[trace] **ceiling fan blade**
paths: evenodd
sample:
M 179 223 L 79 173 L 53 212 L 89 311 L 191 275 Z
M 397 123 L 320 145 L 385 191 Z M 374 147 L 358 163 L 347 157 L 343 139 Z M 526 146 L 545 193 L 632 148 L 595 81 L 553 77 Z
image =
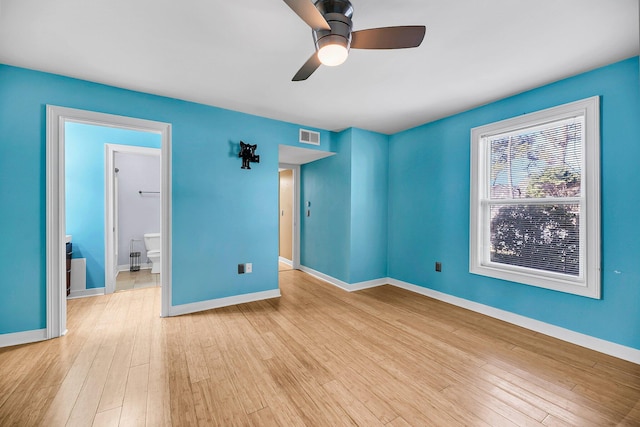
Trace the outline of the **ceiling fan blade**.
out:
M 397 26 L 395 27 L 386 27 L 362 30 L 353 32 L 352 35 L 351 48 L 360 49 L 392 49 L 411 48 L 419 46 L 424 38 L 426 30 L 425 26 Z
M 283 0 L 297 15 L 313 29 L 317 29 L 330 30 L 331 28 L 323 16 L 310 0 Z
M 322 64 L 318 58 L 317 53 L 314 53 L 305 63 L 298 71 L 291 81 L 300 81 L 305 80 Z

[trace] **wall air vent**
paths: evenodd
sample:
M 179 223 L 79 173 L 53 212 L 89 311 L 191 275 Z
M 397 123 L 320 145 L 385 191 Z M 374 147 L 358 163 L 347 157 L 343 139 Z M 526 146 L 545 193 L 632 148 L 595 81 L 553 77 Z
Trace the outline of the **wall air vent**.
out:
M 310 130 L 300 129 L 299 134 L 299 142 L 302 143 L 316 145 L 320 145 L 320 133 L 318 132 L 312 131 Z

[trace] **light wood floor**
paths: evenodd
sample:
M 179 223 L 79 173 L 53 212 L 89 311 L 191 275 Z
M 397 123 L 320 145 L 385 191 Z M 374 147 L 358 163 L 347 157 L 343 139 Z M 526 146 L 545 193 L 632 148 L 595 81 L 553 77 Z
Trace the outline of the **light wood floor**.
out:
M 572 345 L 483 316 L 389 286 L 349 294 L 297 271 L 280 272 L 282 298 L 172 318 L 160 319 L 160 288 L 156 287 L 68 301 L 68 336 L 40 343 L 0 349 L 0 426 L 136 426 L 282 425 L 337 426 L 351 425 L 370 426 L 529 426 L 533 425 L 568 426 L 640 425 L 640 366 Z
M 151 273 L 151 269 L 141 269 L 138 271 L 123 271 L 119 272 L 116 278 L 115 290 L 116 292 L 128 290 L 144 288 L 147 287 L 160 286 L 160 273 Z
M 278 263 L 279 268 L 277 269 L 281 272 L 284 271 L 288 271 L 293 270 L 293 267 L 291 265 L 281 262 Z

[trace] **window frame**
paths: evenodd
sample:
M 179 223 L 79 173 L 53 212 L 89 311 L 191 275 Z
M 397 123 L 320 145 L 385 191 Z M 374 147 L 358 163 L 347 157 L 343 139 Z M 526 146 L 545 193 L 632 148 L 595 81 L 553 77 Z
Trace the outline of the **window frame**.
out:
M 470 273 L 597 299 L 601 299 L 600 166 L 600 104 L 599 96 L 592 97 L 477 127 L 471 129 L 470 209 L 470 256 L 469 269 Z M 581 174 L 580 217 L 580 273 L 578 277 L 568 275 L 523 267 L 511 266 L 490 261 L 490 217 L 487 213 L 489 208 L 483 208 L 483 200 L 489 199 L 490 149 L 487 140 L 490 136 L 510 132 L 576 116 L 584 116 L 584 129 L 583 162 Z M 552 198 L 526 199 L 530 204 L 554 202 Z

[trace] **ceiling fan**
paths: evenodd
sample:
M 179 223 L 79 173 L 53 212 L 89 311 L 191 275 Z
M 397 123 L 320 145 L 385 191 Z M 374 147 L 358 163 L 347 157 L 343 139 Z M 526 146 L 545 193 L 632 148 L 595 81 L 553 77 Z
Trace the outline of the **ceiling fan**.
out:
M 359 49 L 391 49 L 412 48 L 420 45 L 424 37 L 426 30 L 425 26 L 399 26 L 368 29 L 352 32 L 352 26 L 353 6 L 349 0 L 316 0 L 314 4 L 309 0 L 283 0 L 301 19 L 311 27 L 316 51 L 296 73 L 292 81 L 306 80 L 320 65 L 336 66 L 342 64 L 347 58 L 350 48 Z

